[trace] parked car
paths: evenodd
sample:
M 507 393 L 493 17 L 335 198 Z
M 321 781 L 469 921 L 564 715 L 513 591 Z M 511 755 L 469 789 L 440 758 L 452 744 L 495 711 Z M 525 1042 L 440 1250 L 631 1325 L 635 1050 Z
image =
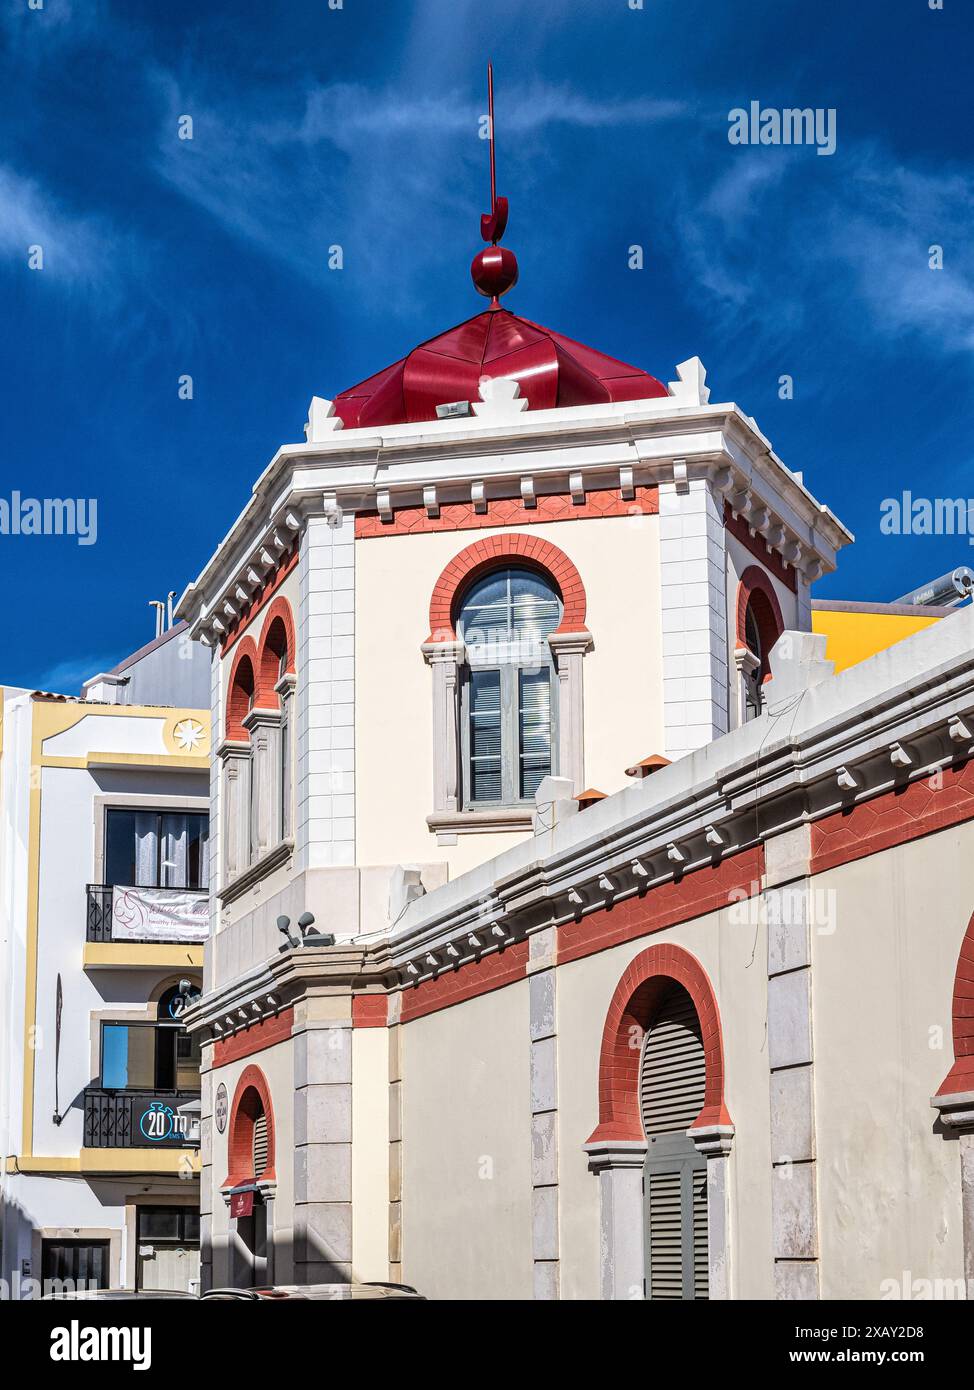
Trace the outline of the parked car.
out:
M 338 1283 L 311 1285 L 280 1285 L 249 1288 L 221 1288 L 208 1290 L 200 1296 L 203 1301 L 216 1300 L 268 1301 L 281 1300 L 330 1300 L 363 1299 L 426 1300 L 413 1287 L 402 1284 L 367 1282 L 346 1284 Z
M 91 1301 L 194 1299 L 198 1298 L 197 1294 L 187 1291 L 116 1289 L 96 1289 L 90 1290 L 55 1291 L 42 1295 L 42 1301 L 80 1300 Z

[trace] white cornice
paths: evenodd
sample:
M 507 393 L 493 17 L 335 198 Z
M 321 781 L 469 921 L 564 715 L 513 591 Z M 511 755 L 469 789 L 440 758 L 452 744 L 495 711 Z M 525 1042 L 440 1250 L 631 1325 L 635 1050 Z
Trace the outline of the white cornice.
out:
M 504 423 L 466 418 L 376 431 L 341 430 L 316 443 L 283 446 L 255 485 L 251 499 L 203 571 L 182 595 L 176 611 L 190 622 L 192 635 L 219 640 L 222 608 L 249 582 L 248 570 L 266 568 L 259 556 L 273 544 L 274 531 L 293 536 L 307 517 L 338 508 L 353 512 L 377 509 L 381 493 L 387 507 L 442 504 L 523 495 L 526 479 L 532 496 L 583 488 L 617 488 L 628 495 L 632 487 L 672 483 L 677 463 L 681 479 L 709 479 L 732 501 L 745 498 L 744 518 L 787 563 L 792 563 L 809 582 L 835 567 L 837 550 L 853 537 L 779 460 L 752 420 L 732 404 L 687 406 L 661 400 L 524 413 Z

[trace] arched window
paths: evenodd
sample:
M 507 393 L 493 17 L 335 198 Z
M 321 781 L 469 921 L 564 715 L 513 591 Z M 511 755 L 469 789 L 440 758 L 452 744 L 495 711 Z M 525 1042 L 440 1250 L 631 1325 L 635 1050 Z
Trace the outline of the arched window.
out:
M 760 716 L 763 706 L 763 685 L 770 677 L 770 655 L 785 626 L 771 579 L 760 566 L 752 565 L 746 569 L 740 580 L 737 605 L 737 640 L 735 659 L 740 676 L 740 723 Z
M 277 784 L 272 802 L 275 813 L 271 839 L 282 840 L 290 837 L 292 818 L 292 702 L 294 662 L 293 618 L 287 601 L 279 598 L 268 614 L 261 643 L 261 703 L 268 708 L 280 708 L 280 716 L 275 773 Z
M 496 806 L 513 806 L 531 801 L 542 778 L 555 770 L 557 700 L 554 661 L 548 638 L 560 624 L 563 611 L 562 597 L 547 574 L 522 566 L 511 565 L 489 570 L 474 580 L 460 598 L 457 616 L 457 635 L 464 648 L 466 667 L 462 677 L 461 719 L 462 741 L 462 803 L 465 809 Z
M 639 1092 L 640 1112 L 647 1145 L 643 1182 L 645 1233 L 645 1296 L 652 1300 L 706 1299 L 708 1295 L 707 1163 L 687 1134 L 705 1105 L 706 1063 L 699 1019 L 692 998 L 683 986 L 674 981 L 667 985 L 657 1005 L 645 1035 L 640 1062 Z
M 254 704 L 256 686 L 254 666 L 249 654 L 242 654 L 233 667 L 227 702 L 227 737 L 247 741 L 249 736 L 244 726 L 244 721 Z

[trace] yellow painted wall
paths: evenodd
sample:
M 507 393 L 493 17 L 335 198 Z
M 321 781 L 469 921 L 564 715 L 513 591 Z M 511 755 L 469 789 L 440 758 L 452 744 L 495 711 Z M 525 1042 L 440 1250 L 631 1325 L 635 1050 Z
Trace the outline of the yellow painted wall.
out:
M 826 657 L 834 662 L 837 673 L 862 661 L 940 620 L 939 616 L 902 615 L 882 613 L 812 609 L 812 631 L 827 635 Z

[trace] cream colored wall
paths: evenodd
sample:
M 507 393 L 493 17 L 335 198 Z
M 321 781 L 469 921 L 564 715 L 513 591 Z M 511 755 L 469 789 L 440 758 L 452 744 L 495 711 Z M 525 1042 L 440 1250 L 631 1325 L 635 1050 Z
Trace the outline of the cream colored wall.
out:
M 432 677 L 419 648 L 428 635 L 429 600 L 439 576 L 452 558 L 472 543 L 490 536 L 527 532 L 560 548 L 578 568 L 587 593 L 587 625 L 594 638 L 594 648 L 584 659 L 586 783 L 609 793 L 627 784 L 624 769 L 663 746 L 662 690 L 657 517 L 642 515 L 503 528 L 372 538 L 356 541 L 356 656 L 357 860 L 361 864 L 449 861 L 451 877 L 503 851 L 520 837 L 509 835 L 460 835 L 457 847 L 438 847 L 425 822 L 433 807 L 432 738 Z
M 598 1124 L 598 1067 L 604 1021 L 614 991 L 628 964 L 647 947 L 669 942 L 681 946 L 699 959 L 714 989 L 722 1022 L 727 1080 L 725 1099 L 736 1128 L 730 1171 L 731 1280 L 735 1298 L 767 1298 L 772 1296 L 770 1193 L 771 1176 L 769 1075 L 765 1035 L 766 999 L 766 937 L 763 925 L 734 921 L 727 909 L 558 967 L 559 1156 L 562 1298 L 599 1299 L 599 1179 L 589 1171 L 583 1146 Z
M 363 1281 L 383 1281 L 389 1279 L 389 1110 L 390 1106 L 389 1071 L 389 1032 L 384 1028 L 354 1028 L 352 1035 L 353 1058 L 352 1132 L 353 1271 L 355 1279 Z
M 828 902 L 834 903 L 836 928 L 832 935 L 813 934 L 813 994 L 819 1195 L 823 1298 L 880 1298 L 884 1280 L 900 1280 L 907 1269 L 916 1279 L 957 1279 L 963 1277 L 959 1144 L 934 1131 L 936 1113 L 929 1104 L 952 1064 L 951 1001 L 960 948 L 974 904 L 974 824 L 970 823 L 840 867 L 815 879 L 816 890 L 835 892 L 835 899 L 821 899 L 820 918 Z
M 403 1279 L 428 1297 L 442 1299 L 529 1299 L 533 1297 L 528 985 L 525 980 L 403 1026 Z

